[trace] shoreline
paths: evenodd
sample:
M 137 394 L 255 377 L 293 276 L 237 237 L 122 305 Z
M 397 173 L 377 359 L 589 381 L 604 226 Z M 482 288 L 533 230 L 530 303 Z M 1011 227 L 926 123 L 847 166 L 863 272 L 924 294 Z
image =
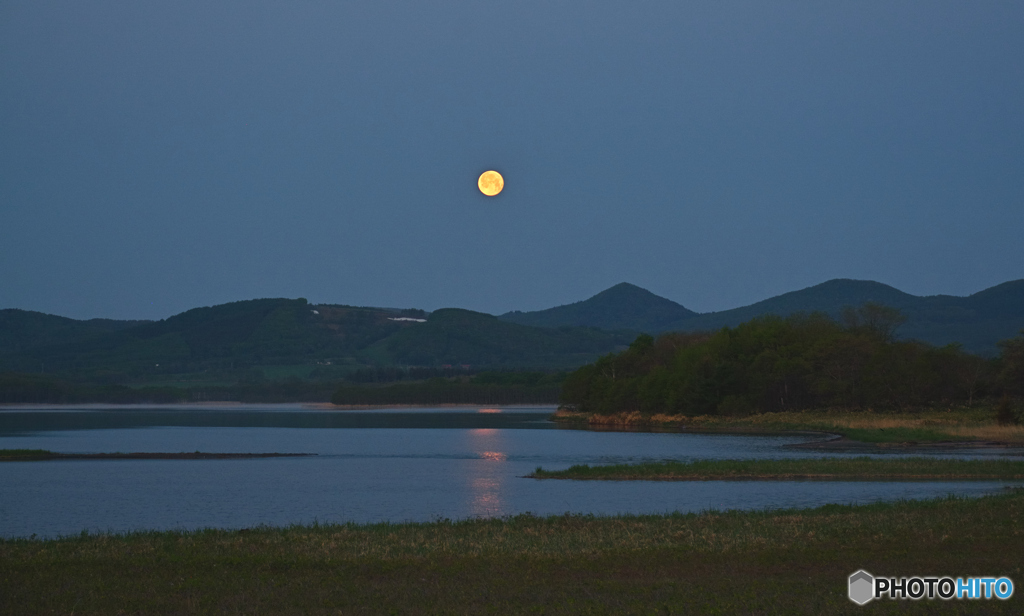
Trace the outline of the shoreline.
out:
M 786 482 L 793 481 L 850 482 L 910 482 L 989 481 L 1012 481 L 1024 479 L 1024 477 L 1007 479 L 987 477 L 965 476 L 866 475 L 862 476 L 816 475 L 808 475 L 794 474 L 792 475 L 740 475 L 725 477 L 687 476 L 659 476 L 599 478 L 581 478 L 531 477 L 538 480 L 555 479 L 582 481 L 663 481 L 667 482 L 748 481 Z
M 984 425 L 976 420 L 980 409 L 934 410 L 906 413 L 877 413 L 873 411 L 826 410 L 763 414 L 743 417 L 705 416 L 694 417 L 659 414 L 645 416 L 635 412 L 603 416 L 566 410 L 551 404 L 486 405 L 478 404 L 414 404 L 340 405 L 316 402 L 260 403 L 214 401 L 158 404 L 112 404 L 108 403 L 46 404 L 0 403 L 0 412 L 125 411 L 137 410 L 226 411 L 332 412 L 398 410 L 446 410 L 489 409 L 515 411 L 520 409 L 551 410 L 550 420 L 561 428 L 580 427 L 594 431 L 635 432 L 659 432 L 759 436 L 806 436 L 814 439 L 807 442 L 782 445 L 787 449 L 828 452 L 895 453 L 911 451 L 939 452 L 972 449 L 1021 449 L 1024 456 L 1024 426 L 1006 426 Z M 960 423 L 952 421 L 970 411 L 974 416 Z M 999 431 L 1010 434 L 1012 439 L 984 438 L 988 436 L 1000 436 Z M 950 434 L 956 432 L 978 432 L 978 437 Z M 863 427 L 852 427 L 858 422 L 869 424 Z M 873 427 L 871 421 L 888 427 Z
M 501 405 L 475 404 L 391 404 L 369 405 L 337 405 L 327 402 L 289 402 L 275 403 L 214 401 L 208 402 L 157 403 L 132 403 L 128 404 L 106 403 L 55 404 L 41 403 L 0 403 L 0 412 L 8 411 L 73 410 L 97 410 L 114 409 L 118 410 L 147 409 L 167 409 L 200 410 L 205 408 L 216 409 L 282 410 L 299 408 L 305 410 L 373 410 L 391 408 L 427 409 L 436 408 L 494 408 L 509 409 L 520 408 L 557 409 L 557 404 L 523 404 Z
M 966 449 L 1024 449 L 1024 443 L 1019 443 L 996 441 L 948 441 L 926 442 L 885 442 L 877 443 L 854 440 L 841 434 L 829 433 L 820 434 L 835 434 L 836 438 L 823 441 L 813 441 L 802 443 L 782 445 L 786 449 L 792 449 L 837 452 L 888 453 L 897 453 L 901 450 L 921 450 L 933 452 L 950 451 Z
M 904 451 L 954 451 L 968 449 L 1024 449 L 1024 425 L 997 425 L 994 414 L 982 407 L 977 408 L 937 409 L 881 413 L 870 410 L 825 409 L 818 411 L 796 411 L 758 414 L 739 417 L 723 416 L 643 415 L 637 411 L 603 415 L 559 409 L 552 415 L 551 420 L 568 427 L 579 426 L 598 431 L 630 431 L 765 436 L 814 436 L 819 438 L 808 442 L 783 445 L 788 449 L 830 452 L 893 453 Z
M 162 453 L 158 452 L 106 453 L 99 453 L 85 454 L 46 452 L 37 454 L 3 456 L 0 449 L 0 462 L 35 461 L 64 460 L 185 460 L 230 459 L 274 458 L 287 457 L 309 457 L 319 455 L 314 453 L 204 453 L 200 452 Z

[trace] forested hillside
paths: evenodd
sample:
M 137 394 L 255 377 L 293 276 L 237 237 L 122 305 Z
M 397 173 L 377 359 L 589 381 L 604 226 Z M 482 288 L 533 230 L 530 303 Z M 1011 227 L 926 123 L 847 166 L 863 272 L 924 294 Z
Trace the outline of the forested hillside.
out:
M 552 368 L 575 367 L 596 359 L 599 355 L 626 346 L 633 336 L 625 333 L 617 333 L 582 327 L 540 328 L 505 322 L 492 315 L 460 309 L 445 309 L 432 312 L 425 324 L 403 330 L 382 343 L 382 350 L 391 362 L 406 365 L 436 365 L 440 364 L 500 367 L 543 367 Z
M 148 321 L 137 321 L 102 319 L 78 320 L 31 311 L 15 309 L 2 309 L 0 313 L 0 355 L 11 355 L 24 352 L 35 348 L 86 341 L 110 333 L 148 323 Z
M 4 340 L 25 341 L 0 347 L 0 371 L 54 374 L 113 382 L 172 374 L 219 372 L 227 379 L 249 378 L 245 369 L 273 366 L 306 365 L 339 379 L 367 368 L 387 366 L 462 367 L 478 370 L 487 368 L 576 367 L 610 351 L 625 347 L 633 336 L 587 328 L 546 329 L 503 322 L 490 315 L 455 309 L 440 310 L 430 315 L 420 310 L 400 310 L 329 305 L 310 305 L 302 298 L 254 300 L 194 309 L 161 321 L 111 325 L 38 315 L 37 319 L 56 325 L 53 331 L 40 326 L 37 333 L 16 325 L 0 332 Z
M 426 316 L 420 311 L 405 311 L 339 306 L 311 306 L 302 298 L 296 300 L 282 299 L 261 299 L 193 309 L 161 321 L 141 323 L 94 335 L 66 337 L 57 332 L 45 331 L 39 335 L 40 342 L 29 347 L 0 347 L 0 366 L 7 371 L 43 372 L 84 376 L 164 374 L 242 368 L 248 366 L 307 363 L 353 356 L 369 345 L 415 323 L 394 319 Z

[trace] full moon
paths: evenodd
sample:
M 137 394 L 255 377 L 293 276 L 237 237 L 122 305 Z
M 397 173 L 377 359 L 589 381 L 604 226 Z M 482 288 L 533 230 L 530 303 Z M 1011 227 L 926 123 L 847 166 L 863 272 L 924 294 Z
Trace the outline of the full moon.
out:
M 478 186 L 480 191 L 487 196 L 494 196 L 498 194 L 502 191 L 504 183 L 502 175 L 496 171 L 489 170 L 481 174 L 478 180 Z

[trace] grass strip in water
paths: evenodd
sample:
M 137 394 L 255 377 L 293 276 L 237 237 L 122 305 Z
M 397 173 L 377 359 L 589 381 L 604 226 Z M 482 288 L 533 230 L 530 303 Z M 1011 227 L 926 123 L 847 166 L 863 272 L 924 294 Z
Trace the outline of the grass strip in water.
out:
M 397 524 L 300 526 L 233 531 L 145 532 L 122 535 L 81 535 L 52 540 L 0 540 L 0 614 L 210 614 L 235 613 L 373 614 L 388 613 L 585 613 L 589 614 L 712 613 L 860 614 L 865 610 L 847 599 L 847 576 L 861 568 L 879 576 L 1005 576 L 1021 584 L 1024 546 L 1024 490 L 975 499 L 953 498 L 856 506 L 836 505 L 806 509 L 610 517 L 568 515 L 545 518 L 523 515 L 508 518 Z M 1024 608 L 1024 591 L 1007 600 L 942 601 L 874 601 L 872 613 L 931 613 L 942 608 L 959 613 L 1020 614 Z
M 53 453 L 47 450 L 39 449 L 0 449 L 0 461 L 14 459 L 44 459 L 53 456 Z
M 564 470 L 548 471 L 539 467 L 528 477 L 538 479 L 617 480 L 658 480 L 681 481 L 718 480 L 853 480 L 861 481 L 928 480 L 1024 480 L 1024 461 L 1010 460 L 968 460 L 919 457 L 895 458 L 874 458 L 866 457 L 850 458 L 762 459 L 748 460 L 698 460 L 690 462 L 668 461 L 602 466 L 576 465 Z
M 59 453 L 46 450 L 17 449 L 0 450 L 0 462 L 9 461 L 62 460 L 207 460 L 261 458 L 294 457 L 305 457 L 318 455 L 310 453 L 217 453 L 191 452 L 171 453 L 167 452 L 97 453 Z

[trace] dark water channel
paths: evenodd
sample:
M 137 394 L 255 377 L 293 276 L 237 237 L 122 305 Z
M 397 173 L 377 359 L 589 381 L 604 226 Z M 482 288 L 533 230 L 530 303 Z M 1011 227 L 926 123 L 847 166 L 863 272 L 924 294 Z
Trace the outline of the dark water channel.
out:
M 53 536 L 89 531 L 161 529 L 232 528 L 319 522 L 423 521 L 524 513 L 547 515 L 567 512 L 605 514 L 795 507 L 941 496 L 946 494 L 977 495 L 1001 490 L 1009 482 L 608 482 L 540 481 L 522 478 L 538 466 L 553 470 L 576 464 L 600 464 L 669 459 L 814 457 L 821 453 L 786 450 L 782 446 L 811 438 L 596 431 L 561 429 L 547 420 L 553 408 L 320 410 L 294 405 L 269 406 L 51 409 L 8 409 L 0 411 L 0 448 L 35 448 L 68 453 L 125 452 L 253 452 L 316 453 L 315 457 L 220 460 L 62 460 L 0 463 L 0 537 Z M 956 457 L 1004 455 L 1006 451 L 960 451 Z

